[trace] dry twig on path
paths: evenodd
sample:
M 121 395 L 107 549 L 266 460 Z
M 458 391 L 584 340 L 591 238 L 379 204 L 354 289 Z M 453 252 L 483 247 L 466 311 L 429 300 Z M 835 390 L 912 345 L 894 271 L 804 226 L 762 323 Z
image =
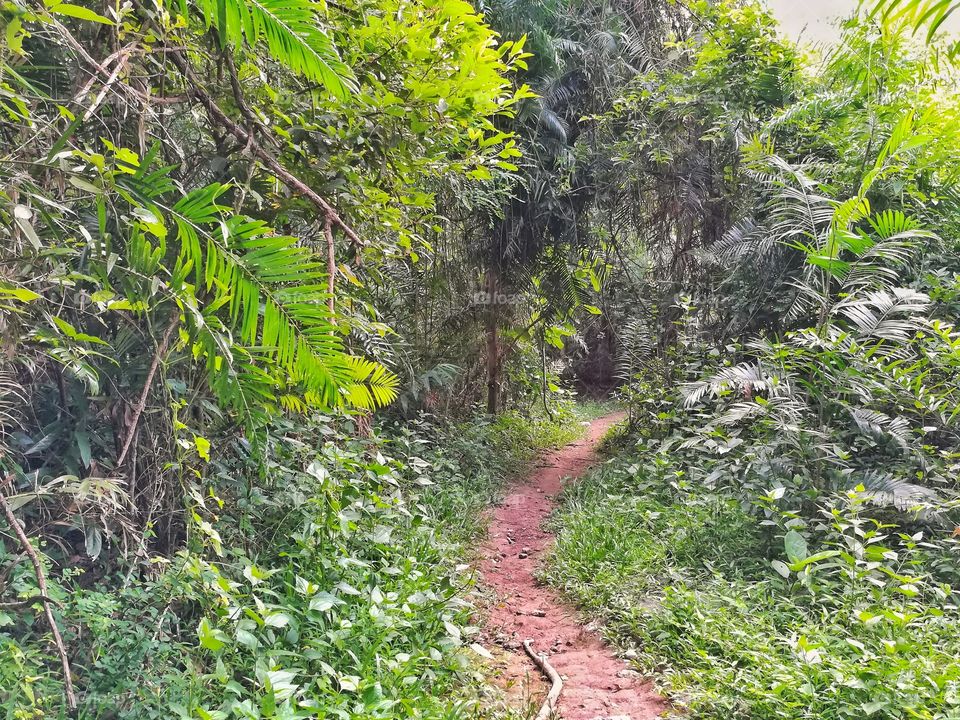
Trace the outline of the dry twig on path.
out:
M 560 676 L 547 659 L 545 655 L 539 655 L 532 648 L 533 639 L 526 639 L 523 644 L 525 651 L 537 666 L 552 683 L 551 688 L 535 720 L 548 720 L 553 714 L 563 686 L 563 682 Z

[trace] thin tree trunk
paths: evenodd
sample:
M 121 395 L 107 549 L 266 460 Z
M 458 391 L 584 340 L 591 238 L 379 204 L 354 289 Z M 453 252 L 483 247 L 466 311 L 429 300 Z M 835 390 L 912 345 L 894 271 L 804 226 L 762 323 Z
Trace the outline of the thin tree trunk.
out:
M 487 272 L 487 295 L 486 300 L 488 304 L 486 317 L 487 319 L 486 332 L 487 378 L 487 414 L 496 415 L 499 407 L 500 367 L 500 356 L 498 330 L 499 315 L 499 308 L 497 303 L 499 286 L 496 271 L 490 267 Z
M 141 394 L 128 427 L 126 436 L 116 464 L 118 469 L 123 465 L 135 437 L 139 421 L 147 402 L 155 374 L 168 349 L 174 331 L 178 326 L 180 317 L 179 310 L 174 308 L 172 316 L 148 371 Z
M 542 337 L 540 340 L 541 362 L 541 396 L 544 410 L 550 422 L 554 422 L 554 417 L 549 407 L 547 396 L 547 385 L 548 383 L 547 374 L 545 342 Z
M 324 231 L 327 249 L 327 289 L 329 297 L 328 300 L 328 310 L 331 316 L 331 323 L 334 322 L 335 312 L 335 292 L 336 272 L 335 245 L 333 237 L 332 220 L 328 216 L 325 220 Z

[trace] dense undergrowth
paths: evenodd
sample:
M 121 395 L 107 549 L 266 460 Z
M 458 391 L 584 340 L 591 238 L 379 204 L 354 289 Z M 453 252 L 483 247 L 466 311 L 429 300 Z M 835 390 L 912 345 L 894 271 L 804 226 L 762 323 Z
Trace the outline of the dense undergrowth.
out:
M 862 487 L 818 499 L 811 510 L 782 485 L 754 495 L 743 483 L 742 466 L 700 444 L 683 446 L 693 435 L 675 418 L 660 437 L 630 435 L 621 427 L 607 439 L 606 447 L 616 455 L 563 494 L 563 506 L 554 520 L 559 536 L 546 577 L 592 614 L 604 620 L 611 639 L 636 653 L 638 667 L 651 674 L 679 708 L 694 718 L 955 718 L 960 704 L 960 619 L 956 589 L 960 576 L 957 541 L 949 530 L 907 514 L 896 518 L 871 504 L 876 496 Z
M 538 449 L 569 440 L 579 421 L 571 409 L 548 409 L 571 391 L 622 388 L 633 425 L 610 442 L 611 463 L 568 495 L 551 580 L 601 616 L 693 716 L 751 718 L 960 717 L 955 542 L 960 502 L 960 45 L 942 41 L 937 30 L 960 0 L 867 0 L 843 23 L 836 46 L 815 51 L 788 40 L 757 0 L 482 0 L 133 0 L 5 0 L 0 11 L 0 706 L 11 720 L 63 717 L 143 718 L 452 717 L 479 709 L 466 554 L 483 526 L 481 510 Z M 516 412 L 541 405 L 548 422 Z
M 49 578 L 78 690 L 80 717 L 126 717 L 131 718 L 456 717 L 475 706 L 479 686 L 469 596 L 472 585 L 466 551 L 482 527 L 482 509 L 496 497 L 503 479 L 526 463 L 537 449 L 566 442 L 580 431 L 578 418 L 570 407 L 560 409 L 554 422 L 511 414 L 454 426 L 429 417 L 384 426 L 368 439 L 357 439 L 353 421 L 343 416 L 317 416 L 308 424 L 278 424 L 270 436 L 269 465 L 259 477 L 252 462 L 236 461 L 218 468 L 218 479 L 196 495 L 196 511 L 186 549 L 171 558 L 142 558 L 134 575 L 101 577 L 68 568 Z M 49 647 L 49 632 L 40 614 L 0 612 L 0 706 L 8 719 L 59 717 L 64 710 L 63 681 Z M 27 563 L 19 563 L 8 580 L 10 594 L 22 598 L 37 594 L 36 581 Z M 17 551 L 8 547 L 0 558 L 5 567 Z

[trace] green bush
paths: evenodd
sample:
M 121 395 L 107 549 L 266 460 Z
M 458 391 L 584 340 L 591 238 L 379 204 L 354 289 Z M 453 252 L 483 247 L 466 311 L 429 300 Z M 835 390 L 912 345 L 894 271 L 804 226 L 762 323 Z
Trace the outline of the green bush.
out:
M 307 424 L 276 422 L 259 458 L 240 442 L 211 466 L 209 485 L 190 488 L 192 522 L 186 550 L 171 558 L 149 558 L 120 575 L 97 578 L 79 570 L 48 571 L 48 580 L 70 656 L 82 717 L 202 719 L 328 717 L 453 717 L 477 707 L 476 635 L 467 598 L 474 582 L 462 563 L 467 549 L 483 527 L 483 510 L 497 497 L 503 481 L 542 447 L 566 441 L 581 429 L 579 421 L 562 423 L 507 415 L 453 427 L 429 416 L 387 427 L 369 439 L 358 439 L 350 418 L 319 416 Z M 0 705 L 9 719 L 60 717 L 63 699 L 62 675 L 38 604 L 28 611 L 0 614 Z M 18 563 L 6 583 L 23 598 L 37 592 L 30 563 Z M 0 555 L 0 568 L 11 564 L 9 552 Z

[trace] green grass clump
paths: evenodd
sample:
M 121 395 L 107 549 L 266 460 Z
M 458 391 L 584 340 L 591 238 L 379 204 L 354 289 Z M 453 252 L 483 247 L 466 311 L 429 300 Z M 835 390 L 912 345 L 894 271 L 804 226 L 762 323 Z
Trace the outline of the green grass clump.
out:
M 636 606 L 645 606 L 651 594 L 657 595 L 664 584 L 670 582 L 678 568 L 735 566 L 733 561 L 756 551 L 757 539 L 749 519 L 735 501 L 709 496 L 679 503 L 667 488 L 644 484 L 648 492 L 640 494 L 630 468 L 609 462 L 564 492 L 562 509 L 551 522 L 558 532 L 554 552 L 544 577 L 561 587 L 580 604 L 614 622 L 632 614 Z
M 949 540 L 933 542 L 934 533 L 909 534 L 871 519 L 855 493 L 833 499 L 821 509 L 821 520 L 801 532 L 772 532 L 762 513 L 730 492 L 683 481 L 681 453 L 673 461 L 641 455 L 616 457 L 566 493 L 553 523 L 559 534 L 545 578 L 602 621 L 614 643 L 639 649 L 638 663 L 691 718 L 840 720 L 846 718 L 960 718 L 960 626 L 955 593 L 942 581 L 956 570 L 955 550 Z
M 582 421 L 590 421 L 619 411 L 624 410 L 623 404 L 618 400 L 614 398 L 598 397 L 585 397 L 578 400 L 572 408 L 572 412 L 576 418 Z

